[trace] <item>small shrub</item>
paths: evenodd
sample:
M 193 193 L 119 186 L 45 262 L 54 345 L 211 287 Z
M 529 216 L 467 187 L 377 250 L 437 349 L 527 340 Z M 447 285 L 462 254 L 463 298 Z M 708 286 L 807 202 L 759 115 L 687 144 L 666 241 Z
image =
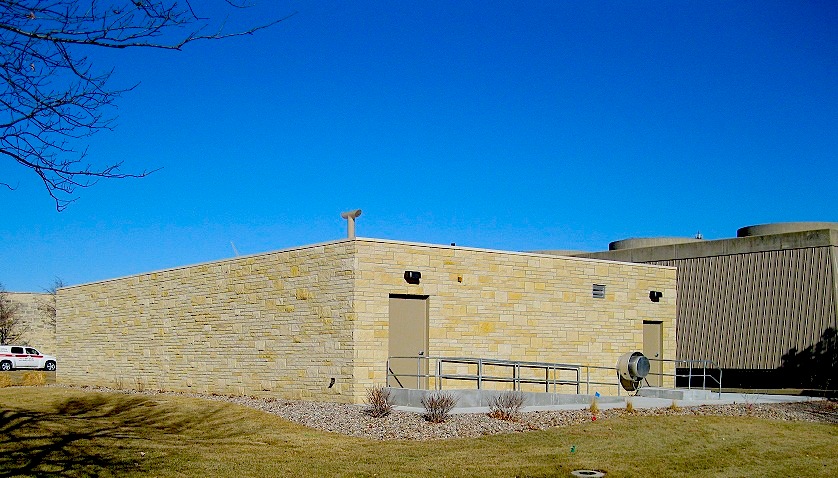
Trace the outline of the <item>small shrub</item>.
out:
M 136 381 L 136 390 L 139 392 L 143 392 L 145 389 L 145 384 L 143 380 L 139 378 L 137 378 Z
M 489 406 L 490 411 L 488 415 L 493 418 L 503 420 L 516 420 L 519 418 L 521 409 L 525 401 L 525 397 L 523 393 L 516 391 L 506 391 L 496 396 L 490 401 Z
M 116 377 L 114 380 L 114 388 L 117 390 L 123 390 L 124 388 L 124 382 L 122 377 Z
M 668 408 L 671 410 L 675 411 L 680 410 L 680 408 L 676 400 L 672 400 L 672 402 Z
M 636 412 L 636 410 L 633 404 L 632 400 L 628 399 L 626 403 L 626 410 L 627 412 L 632 414 Z
M 0 373 L 0 388 L 2 388 L 9 387 L 13 385 L 12 380 L 9 373 Z
M 391 399 L 391 393 L 388 387 L 376 387 L 367 390 L 366 401 L 368 408 L 365 412 L 369 415 L 376 418 L 387 416 L 391 413 L 393 406 Z
M 598 402 L 596 398 L 594 398 L 591 403 L 590 407 L 589 408 L 590 412 L 595 415 L 599 413 L 600 409 Z
M 458 400 L 456 396 L 447 392 L 434 392 L 424 395 L 420 401 L 425 410 L 424 418 L 431 423 L 442 423 L 447 419 L 452 409 L 455 407 Z

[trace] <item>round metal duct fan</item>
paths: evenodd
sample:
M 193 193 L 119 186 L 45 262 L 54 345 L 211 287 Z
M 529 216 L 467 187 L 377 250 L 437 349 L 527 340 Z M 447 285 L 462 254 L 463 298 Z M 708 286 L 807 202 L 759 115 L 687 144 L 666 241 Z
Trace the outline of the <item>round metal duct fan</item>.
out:
M 639 351 L 624 353 L 617 362 L 617 373 L 620 383 L 625 390 L 629 391 L 633 391 L 637 390 L 641 387 L 641 383 L 649 373 L 650 369 L 650 361 Z

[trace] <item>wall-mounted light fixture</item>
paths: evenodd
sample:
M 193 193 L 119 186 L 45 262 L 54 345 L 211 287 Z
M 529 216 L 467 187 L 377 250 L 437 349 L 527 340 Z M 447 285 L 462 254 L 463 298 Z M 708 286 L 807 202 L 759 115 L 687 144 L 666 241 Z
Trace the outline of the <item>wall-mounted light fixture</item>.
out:
M 404 271 L 404 277 L 405 281 L 411 284 L 419 284 L 421 277 L 421 272 L 417 271 Z
M 653 290 L 649 292 L 649 297 L 652 302 L 659 302 L 659 301 L 662 296 L 662 292 Z

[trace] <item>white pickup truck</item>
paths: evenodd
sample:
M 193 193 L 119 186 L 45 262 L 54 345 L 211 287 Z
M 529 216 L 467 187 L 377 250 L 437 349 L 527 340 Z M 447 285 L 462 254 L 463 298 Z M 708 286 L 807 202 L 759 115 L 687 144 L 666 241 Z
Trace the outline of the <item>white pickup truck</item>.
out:
M 48 371 L 56 371 L 57 361 L 56 357 L 42 354 L 37 350 L 31 347 L 26 346 L 4 345 L 0 345 L 0 371 L 9 371 L 15 369 L 42 369 Z

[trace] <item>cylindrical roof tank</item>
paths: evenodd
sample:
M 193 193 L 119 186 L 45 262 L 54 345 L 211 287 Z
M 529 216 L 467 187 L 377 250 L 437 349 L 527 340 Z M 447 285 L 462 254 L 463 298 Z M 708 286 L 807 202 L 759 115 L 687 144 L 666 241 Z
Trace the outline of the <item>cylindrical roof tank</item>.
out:
M 538 254 L 556 255 L 563 256 L 572 256 L 586 253 L 586 251 L 578 250 L 573 250 L 567 249 L 569 250 L 540 250 L 526 251 L 526 252 Z
M 829 229 L 838 229 L 838 222 L 785 222 L 783 223 L 775 223 L 749 226 L 741 228 L 737 230 L 737 237 L 748 237 L 764 235 L 800 232 Z
M 701 242 L 702 239 L 683 237 L 658 237 L 654 238 L 630 238 L 616 241 L 609 243 L 609 251 L 619 250 L 632 249 L 647 247 L 662 246 L 697 242 Z

